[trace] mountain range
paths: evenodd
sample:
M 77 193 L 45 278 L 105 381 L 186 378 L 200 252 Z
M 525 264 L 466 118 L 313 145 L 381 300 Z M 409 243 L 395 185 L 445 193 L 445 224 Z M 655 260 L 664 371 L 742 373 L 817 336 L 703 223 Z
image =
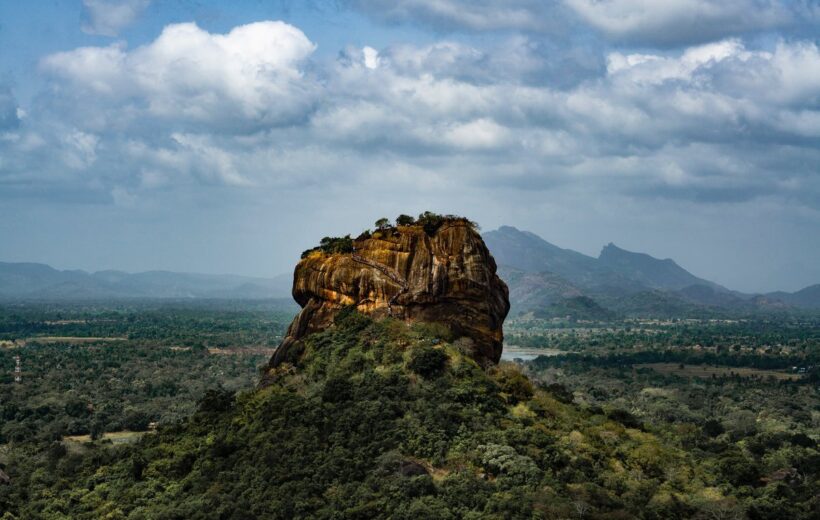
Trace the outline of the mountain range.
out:
M 644 253 L 627 251 L 611 243 L 605 246 L 597 258 L 554 245 L 535 234 L 508 226 L 484 233 L 483 237 L 498 265 L 500 277 L 508 283 L 514 313 L 531 312 L 546 317 L 572 316 L 578 319 L 600 319 L 617 315 L 685 316 L 710 311 L 753 312 L 779 310 L 787 308 L 820 309 L 820 283 L 793 293 L 780 291 L 761 295 L 743 294 L 692 274 L 671 259 L 658 259 Z M 78 300 L 130 298 L 219 298 L 242 299 L 290 298 L 293 275 L 284 274 L 271 278 L 152 271 L 137 273 L 107 270 L 90 273 L 79 270 L 57 270 L 45 264 L 0 262 L 0 299 Z
M 260 278 L 231 275 L 216 275 L 159 271 L 151 271 L 133 274 L 120 271 L 107 270 L 90 273 L 79 270 L 57 270 L 45 264 L 31 263 L 0 263 L 0 298 L 56 300 L 79 300 L 121 298 L 208 298 L 253 299 L 290 297 L 291 275 L 281 275 L 274 278 Z
M 820 308 L 820 285 L 815 285 L 794 293 L 778 292 L 761 295 L 743 294 L 692 274 L 671 259 L 658 259 L 644 253 L 627 251 L 611 243 L 605 246 L 597 258 L 551 244 L 536 234 L 509 226 L 503 226 L 496 230 L 484 233 L 483 238 L 498 264 L 501 276 L 508 284 L 514 312 L 532 312 L 547 316 L 573 315 L 579 318 L 595 319 L 609 312 L 617 314 L 679 316 L 713 310 L 750 312 L 782 309 L 790 306 L 813 309 Z

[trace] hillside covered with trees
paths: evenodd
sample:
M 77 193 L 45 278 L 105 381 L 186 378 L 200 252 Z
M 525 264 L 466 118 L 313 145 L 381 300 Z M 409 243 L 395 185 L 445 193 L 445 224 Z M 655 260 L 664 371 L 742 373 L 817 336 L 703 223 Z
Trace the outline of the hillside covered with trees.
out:
M 465 344 L 434 325 L 419 323 L 409 328 L 394 319 L 374 320 L 354 312 L 343 312 L 333 327 L 305 338 L 305 352 L 299 366 L 284 364 L 268 374 L 264 387 L 235 394 L 214 389 L 204 396 L 193 416 L 130 445 L 91 444 L 84 451 L 66 452 L 55 447 L 31 451 L 10 470 L 16 485 L 0 487 L 0 504 L 8 518 L 230 518 L 784 518 L 814 518 L 817 510 L 818 454 L 816 441 L 809 435 L 736 436 L 726 439 L 716 426 L 683 420 L 670 426 L 638 416 L 599 395 L 600 402 L 582 404 L 565 385 L 529 379 L 512 363 L 484 371 L 465 352 Z M 784 470 L 764 475 L 754 453 L 769 453 L 766 468 L 784 464 Z

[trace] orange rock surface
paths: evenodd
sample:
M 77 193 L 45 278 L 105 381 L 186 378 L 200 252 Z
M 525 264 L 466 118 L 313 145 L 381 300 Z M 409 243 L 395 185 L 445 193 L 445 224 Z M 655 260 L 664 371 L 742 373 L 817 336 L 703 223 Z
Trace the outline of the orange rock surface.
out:
M 466 220 L 447 221 L 431 234 L 419 225 L 402 226 L 374 233 L 373 237 L 354 241 L 354 252 L 327 254 L 317 250 L 310 253 L 297 264 L 294 274 L 293 296 L 302 309 L 290 326 L 285 338 L 271 360 L 271 367 L 286 361 L 297 362 L 300 351 L 299 340 L 309 334 L 331 326 L 335 315 L 342 308 L 353 305 L 360 312 L 377 318 L 389 316 L 407 322 L 433 322 L 446 325 L 456 337 L 466 336 L 474 341 L 474 357 L 481 363 L 497 363 L 501 357 L 503 336 L 502 324 L 509 310 L 508 288 L 496 273 L 496 265 L 481 237 Z

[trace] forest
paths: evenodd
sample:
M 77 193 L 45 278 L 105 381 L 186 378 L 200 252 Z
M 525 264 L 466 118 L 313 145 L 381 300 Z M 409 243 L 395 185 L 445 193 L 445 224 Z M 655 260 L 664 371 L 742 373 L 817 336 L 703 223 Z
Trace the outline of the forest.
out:
M 816 518 L 818 509 L 820 406 L 818 391 L 818 321 L 801 316 L 762 323 L 752 320 L 636 320 L 568 326 L 535 319 L 512 319 L 506 328 L 508 344 L 564 353 L 482 369 L 466 353 L 470 346 L 435 324 L 406 325 L 393 319 L 373 320 L 352 311 L 339 314 L 334 327 L 308 337 L 303 363 L 268 371 L 263 368 L 297 308 L 286 301 L 131 302 L 3 304 L 0 311 L 0 448 L 0 519 L 367 518 L 669 518 L 736 519 Z M 14 380 L 17 356 L 21 362 L 20 382 Z

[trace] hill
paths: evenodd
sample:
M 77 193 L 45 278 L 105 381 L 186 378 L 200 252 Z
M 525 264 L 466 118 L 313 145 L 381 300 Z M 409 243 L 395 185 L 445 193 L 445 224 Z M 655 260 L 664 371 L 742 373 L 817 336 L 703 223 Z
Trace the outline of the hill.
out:
M 519 230 L 511 226 L 502 226 L 497 230 L 483 233 L 483 238 L 499 265 L 512 267 L 525 272 L 549 272 L 560 276 L 574 282 L 590 282 L 598 271 L 598 264 L 597 259 L 569 249 L 563 249 L 548 242 L 531 232 Z
M 777 292 L 766 294 L 767 297 L 777 299 L 789 304 L 808 309 L 820 309 L 820 284 L 815 284 L 793 293 L 783 292 Z
M 304 338 L 304 355 L 298 366 L 280 367 L 270 373 L 265 387 L 236 397 L 216 390 L 204 396 L 197 413 L 186 422 L 145 437 L 136 445 L 57 458 L 53 470 L 25 487 L 26 498 L 13 499 L 18 518 L 68 517 L 78 519 L 110 517 L 133 518 L 495 518 L 572 517 L 578 506 L 598 518 L 678 517 L 697 510 L 710 491 L 703 486 L 703 471 L 683 451 L 646 432 L 623 412 L 596 415 L 562 401 L 563 396 L 535 388 L 514 366 L 504 366 L 484 371 L 459 346 L 420 325 L 409 329 L 394 319 L 376 321 L 354 312 L 340 314 L 333 327 Z
M 693 286 L 705 286 L 727 292 L 729 291 L 712 282 L 699 278 L 688 272 L 671 259 L 658 259 L 644 253 L 637 253 L 624 250 L 609 242 L 602 250 L 598 258 L 598 266 L 619 273 L 649 288 L 667 290 L 678 290 Z
M 0 299 L 77 300 L 124 298 L 226 298 L 249 299 L 290 297 L 290 275 L 284 275 L 271 279 L 247 277 L 232 275 L 212 275 L 163 271 L 152 271 L 132 274 L 120 271 L 102 271 L 91 273 L 79 270 L 61 271 L 44 264 L 28 263 L 0 263 Z
M 565 299 L 583 296 L 584 291 L 561 276 L 548 272 L 530 272 L 504 265 L 499 265 L 499 275 L 509 286 L 511 304 L 519 311 L 528 311 L 557 303 Z
M 0 504 L 18 518 L 110 518 L 295 519 L 300 518 L 489 519 L 576 518 L 581 510 L 586 518 L 721 518 L 747 510 L 757 512 L 752 518 L 778 518 L 777 513 L 787 508 L 790 518 L 811 518 L 814 471 L 798 482 L 765 485 L 758 480 L 759 471 L 741 452 L 727 448 L 689 423 L 662 436 L 629 411 L 610 405 L 603 408 L 573 404 L 571 393 L 559 385 L 537 387 L 511 363 L 482 369 L 462 342 L 425 322 L 408 325 L 394 318 L 375 319 L 350 311 L 337 314 L 332 327 L 305 337 L 300 362 L 270 369 L 263 387 L 236 396 L 215 389 L 205 395 L 191 419 L 146 436 L 134 445 L 107 446 L 104 442 L 67 454 L 50 448 L 37 456 L 41 471 L 25 482 L 14 483 L 20 472 L 10 466 L 12 485 L 0 489 Z

